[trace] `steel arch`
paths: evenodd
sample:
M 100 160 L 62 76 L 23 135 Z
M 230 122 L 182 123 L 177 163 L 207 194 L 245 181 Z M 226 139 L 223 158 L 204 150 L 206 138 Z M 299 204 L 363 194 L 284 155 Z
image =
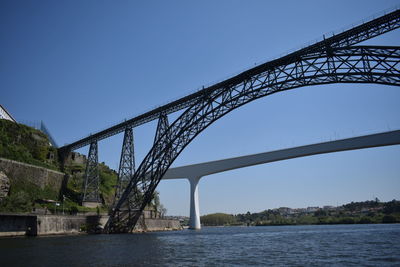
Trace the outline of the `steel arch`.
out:
M 363 46 L 339 48 L 332 48 L 328 46 L 324 51 L 319 51 L 295 57 L 288 58 L 280 64 L 272 67 L 267 66 L 258 73 L 242 77 L 210 92 L 206 92 L 179 117 L 155 143 L 133 176 L 112 213 L 105 229 L 107 233 L 124 232 L 130 232 L 134 227 L 144 208 L 149 201 L 156 187 L 171 164 L 187 145 L 202 131 L 215 121 L 231 111 L 245 104 L 262 97 L 279 92 L 300 87 L 315 85 L 335 83 L 372 83 L 388 85 L 400 85 L 400 73 L 399 69 L 400 47 L 378 46 Z M 144 189 L 144 195 L 136 205 L 133 213 L 124 213 L 120 208 L 137 186 Z
M 324 51 L 328 48 L 338 48 L 349 47 L 396 29 L 400 28 L 400 9 L 396 9 L 389 13 L 332 36 L 328 36 L 322 40 L 284 56 L 257 66 L 226 80 L 213 85 L 156 108 L 140 115 L 88 136 L 70 144 L 64 146 L 59 149 L 62 159 L 71 151 L 90 144 L 94 140 L 100 141 L 101 140 L 122 132 L 128 127 L 133 128 L 153 120 L 159 119 L 160 113 L 170 114 L 177 111 L 188 108 L 197 102 L 201 98 L 203 94 L 217 89 L 222 86 L 226 86 L 233 81 L 240 79 L 249 75 L 255 75 L 267 67 L 274 67 L 280 65 L 290 59 L 297 58 L 309 54 Z

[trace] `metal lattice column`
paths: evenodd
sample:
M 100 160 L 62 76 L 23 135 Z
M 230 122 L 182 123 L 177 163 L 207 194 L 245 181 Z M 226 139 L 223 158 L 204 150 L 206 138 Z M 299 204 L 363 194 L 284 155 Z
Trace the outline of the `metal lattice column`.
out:
M 82 201 L 83 203 L 88 202 L 95 202 L 100 203 L 99 186 L 99 182 L 98 159 L 98 146 L 97 141 L 91 142 L 88 156 L 85 174 L 85 178 L 83 192 L 83 196 Z
M 134 143 L 133 132 L 132 127 L 127 127 L 125 130 L 122 148 L 118 176 L 118 181 L 116 189 L 115 198 L 115 204 L 119 200 L 129 181 L 134 173 L 135 166 L 134 151 Z
M 159 118 L 156 131 L 153 146 L 153 150 L 154 158 L 157 162 L 158 158 L 157 159 L 156 155 L 162 152 L 166 147 L 166 146 L 170 140 L 170 136 L 168 132 L 169 125 L 168 118 L 167 114 L 164 112 L 160 112 Z M 134 204 L 135 208 L 133 209 L 138 210 L 137 205 L 139 202 L 136 200 L 142 201 L 146 195 L 142 195 L 147 189 L 145 185 L 150 181 L 151 181 L 153 176 L 154 176 L 154 172 L 150 171 L 147 175 L 142 177 L 142 181 L 140 184 L 143 186 L 139 186 L 140 190 L 136 190 L 136 193 L 138 192 L 142 194 L 141 197 L 133 197 L 134 193 L 130 195 L 130 199 L 136 199 Z M 152 195 L 147 197 L 151 200 Z
M 125 201 L 123 205 L 116 206 L 117 202 L 114 205 L 116 214 L 117 217 L 126 219 L 131 220 L 140 215 L 143 211 L 139 208 L 143 201 L 150 202 L 153 195 L 145 194 L 147 190 L 145 186 L 147 183 L 152 181 L 153 172 L 149 172 L 146 176 L 141 177 L 142 181 L 136 186 L 131 191 L 128 196 L 124 197 L 128 201 Z M 170 140 L 168 132 L 169 124 L 167 115 L 162 111 L 159 116 L 156 132 L 154 139 L 154 158 L 157 159 L 156 154 L 161 153 L 165 148 L 165 144 L 169 142 Z M 124 182 L 124 188 L 121 187 L 118 193 L 118 200 L 122 197 L 125 190 L 134 174 L 132 171 L 132 175 Z M 129 140 L 125 133 L 124 141 L 124 147 L 129 146 L 129 144 L 125 140 Z M 124 155 L 121 155 L 121 165 L 123 160 Z M 121 172 L 121 166 L 120 168 L 120 174 Z M 131 147 L 133 148 L 133 144 Z M 129 155 L 128 158 L 129 161 Z
M 170 140 L 170 136 L 167 131 L 169 127 L 168 117 L 166 113 L 165 112 L 161 112 L 159 118 L 155 136 L 154 141 L 154 152 L 155 154 L 159 153 Z
M 152 150 L 153 155 L 152 155 L 155 165 L 162 159 L 156 156 L 163 153 L 164 153 L 170 149 L 171 143 L 171 137 L 168 131 L 169 127 L 168 117 L 165 112 L 160 112 L 159 118 L 155 136 L 154 140 L 154 144 Z M 155 170 L 151 169 L 148 173 L 145 180 L 141 182 L 142 192 L 146 192 L 148 188 L 147 187 L 148 181 L 146 181 L 149 177 L 152 182 L 152 180 L 156 174 Z M 151 201 L 152 194 L 148 196 L 145 193 L 145 198 Z M 170 158 L 170 154 L 171 153 L 167 152 L 167 157 Z

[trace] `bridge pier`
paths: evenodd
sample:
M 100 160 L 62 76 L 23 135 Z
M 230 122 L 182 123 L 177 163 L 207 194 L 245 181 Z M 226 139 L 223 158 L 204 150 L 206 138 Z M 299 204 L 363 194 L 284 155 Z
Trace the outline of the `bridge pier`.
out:
M 134 144 L 133 131 L 132 127 L 126 127 L 124 134 L 123 145 L 122 145 L 120 161 L 118 175 L 117 187 L 116 188 L 113 207 L 114 207 L 121 197 L 123 192 L 124 192 L 129 181 L 134 173 L 135 169 L 134 148 Z
M 198 230 L 202 229 L 201 228 L 200 218 L 199 205 L 199 204 L 198 184 L 201 178 L 202 177 L 190 177 L 192 178 L 188 178 L 190 185 L 191 190 L 190 197 L 190 212 L 189 229 Z
M 98 147 L 97 140 L 91 142 L 88 155 L 85 174 L 85 180 L 83 186 L 82 206 L 94 208 L 100 206 L 101 204 L 99 192 L 99 186 L 100 184 L 98 166 Z

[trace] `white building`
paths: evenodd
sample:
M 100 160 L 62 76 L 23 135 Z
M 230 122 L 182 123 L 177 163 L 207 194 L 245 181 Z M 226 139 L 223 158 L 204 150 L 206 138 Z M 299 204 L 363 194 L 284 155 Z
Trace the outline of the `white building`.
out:
M 4 119 L 9 120 L 15 122 L 16 122 L 16 121 L 8 111 L 0 104 L 0 119 Z

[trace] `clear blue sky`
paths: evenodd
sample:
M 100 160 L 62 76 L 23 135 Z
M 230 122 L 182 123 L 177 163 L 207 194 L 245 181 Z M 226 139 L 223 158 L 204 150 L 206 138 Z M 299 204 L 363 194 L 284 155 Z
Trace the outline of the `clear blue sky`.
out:
M 325 33 L 347 27 L 383 10 L 399 5 L 400 1 L 234 1 L 15 1 L 1 0 L 0 5 L 0 103 L 6 107 L 18 121 L 44 121 L 59 144 L 65 144 L 189 93 L 201 87 L 226 78 L 243 70 L 321 37 Z M 273 95 L 248 104 L 224 117 L 207 129 L 187 147 L 173 165 L 178 166 L 381 131 L 400 129 L 400 88 L 375 85 L 335 85 L 307 87 Z M 260 211 L 281 206 L 300 207 L 343 204 L 352 201 L 361 201 L 377 197 L 383 200 L 400 199 L 400 146 L 389 147 L 322 155 L 285 161 L 218 174 L 203 178 L 200 183 L 200 204 L 201 214 L 216 212 L 242 213 Z M 158 189 L 169 215 L 189 215 L 189 182 L 182 180 L 161 182 Z M 135 128 L 136 154 L 137 166 L 150 148 L 156 126 L 154 122 Z M 100 159 L 116 169 L 118 165 L 122 134 L 99 143 Z M 378 45 L 400 45 L 398 30 L 366 42 Z M 79 150 L 87 153 L 87 148 Z

